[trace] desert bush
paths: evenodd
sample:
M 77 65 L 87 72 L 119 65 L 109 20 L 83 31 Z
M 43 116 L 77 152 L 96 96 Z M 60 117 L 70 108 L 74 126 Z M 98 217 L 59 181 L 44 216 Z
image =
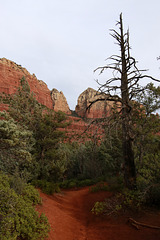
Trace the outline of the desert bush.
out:
M 114 161 L 111 160 L 113 160 L 106 150 L 106 148 L 104 144 L 99 145 L 91 141 L 89 141 L 82 144 L 77 144 L 75 143 L 70 146 L 70 151 L 68 157 L 68 164 L 66 173 L 67 177 L 68 178 L 72 179 L 76 178 L 81 180 L 98 178 L 99 177 L 109 174 L 109 173 L 114 171 L 115 167 Z
M 24 240 L 28 239 L 33 240 L 44 239 L 48 236 L 49 226 L 48 221 L 44 214 L 39 215 L 34 209 L 33 204 L 32 199 L 36 199 L 31 197 L 30 196 L 28 189 L 25 194 L 19 195 L 14 190 L 10 188 L 9 180 L 8 176 L 7 176 L 2 173 L 0 175 L 0 189 L 0 239 L 7 240 L 16 240 L 20 239 Z
M 73 188 L 77 187 L 77 181 L 73 180 L 68 183 L 68 188 Z
M 144 204 L 145 200 L 144 196 L 141 191 L 135 190 L 131 190 L 125 189 L 121 194 L 120 192 L 120 196 L 122 200 L 122 203 L 121 204 L 123 209 L 126 210 L 134 210 L 136 211 L 141 210 Z
M 118 191 L 118 193 L 123 191 L 124 187 L 124 180 L 122 175 L 118 175 L 120 176 L 113 176 L 109 178 L 106 179 L 106 181 L 108 184 L 108 189 L 109 191 L 117 193 Z
M 83 180 L 78 180 L 77 185 L 77 187 L 81 187 L 90 186 L 96 183 L 98 181 L 95 179 L 85 179 Z
M 143 164 L 142 166 L 138 168 L 138 172 L 140 179 L 137 180 L 140 180 L 142 184 L 142 180 L 143 180 L 143 184 L 149 185 L 150 184 L 156 183 L 160 183 L 160 152 L 158 153 L 152 153 L 146 154 L 143 158 Z M 138 182 L 139 184 L 139 181 Z
M 154 154 L 151 149 L 147 150 L 152 152 L 153 153 L 146 153 L 146 154 L 143 158 L 142 166 L 138 168 L 137 185 L 137 187 L 143 197 L 145 205 L 154 206 L 160 207 L 160 155 L 159 148 L 156 149 L 158 150 L 154 149 Z M 160 140 L 159 138 L 156 138 L 156 140 L 158 139 Z
M 41 200 L 39 192 L 35 189 L 33 185 L 29 184 L 25 184 L 25 186 L 22 192 L 23 197 L 27 202 L 28 200 L 32 202 L 31 203 L 35 205 L 43 203 L 42 202 L 42 200 Z
M 9 184 L 10 188 L 14 190 L 16 194 L 21 195 L 22 195 L 25 200 L 33 202 L 31 203 L 35 205 L 37 204 L 41 204 L 41 199 L 38 191 L 30 184 L 28 184 L 18 176 L 16 175 L 12 175 L 7 177 Z
M 67 189 L 75 187 L 82 188 L 80 187 L 90 186 L 94 184 L 99 180 L 95 179 L 86 179 L 82 180 L 74 179 L 68 179 L 70 180 L 66 180 L 64 181 L 59 183 L 59 187 L 63 189 Z
M 141 193 L 137 191 L 131 191 L 127 189 L 124 189 L 126 190 L 120 193 L 114 194 L 103 202 L 96 202 L 91 210 L 93 214 L 99 215 L 102 214 L 108 214 L 106 215 L 116 214 L 116 215 L 123 212 L 123 213 L 129 211 L 136 211 L 136 212 L 142 209 L 143 203 L 144 203 L 143 200 Z
M 106 202 L 96 202 L 94 205 L 94 206 L 91 211 L 93 214 L 98 215 L 103 214 L 105 212 L 106 208 Z
M 45 180 L 33 180 L 32 182 L 32 186 L 33 185 L 37 188 L 39 188 L 45 193 L 49 195 L 53 195 L 51 194 L 56 193 L 60 192 L 60 189 L 58 183 L 49 182 Z
M 18 123 L 6 113 L 2 112 L 0 112 L 0 118 L 1 116 L 0 123 L 0 169 L 5 172 L 11 175 L 17 174 L 20 177 L 24 179 L 28 180 L 31 178 L 31 174 L 30 169 L 32 165 L 32 157 L 31 152 L 33 148 L 34 142 L 35 144 L 34 139 L 32 135 L 32 131 L 30 131 L 24 126 L 22 126 Z
M 94 186 L 90 187 L 89 190 L 91 192 L 106 191 L 110 190 L 109 189 L 109 187 L 107 183 L 103 182 L 100 182 L 98 183 Z

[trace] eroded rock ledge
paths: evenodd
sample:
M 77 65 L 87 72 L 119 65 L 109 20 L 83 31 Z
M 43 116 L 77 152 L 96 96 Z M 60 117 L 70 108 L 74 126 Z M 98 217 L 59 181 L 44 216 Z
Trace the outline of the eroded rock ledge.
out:
M 0 58 L 0 92 L 3 92 L 7 94 L 12 94 L 16 92 L 18 87 L 19 87 L 21 78 L 24 76 L 28 82 L 31 90 L 35 95 L 35 97 L 39 102 L 47 107 L 56 111 L 61 111 L 71 116 L 71 110 L 70 110 L 66 99 L 63 93 L 54 88 L 51 92 L 47 87 L 46 83 L 41 80 L 38 80 L 34 73 L 31 75 L 23 66 L 19 65 L 12 61 L 5 58 Z M 75 109 L 76 115 L 80 117 L 91 118 L 101 118 L 109 114 L 110 114 L 114 101 L 99 101 L 92 105 L 90 109 L 86 113 L 86 109 L 90 104 L 90 103 L 100 98 L 105 99 L 107 95 L 98 93 L 97 91 L 91 88 L 87 88 L 85 91 L 80 94 L 77 101 L 77 105 Z

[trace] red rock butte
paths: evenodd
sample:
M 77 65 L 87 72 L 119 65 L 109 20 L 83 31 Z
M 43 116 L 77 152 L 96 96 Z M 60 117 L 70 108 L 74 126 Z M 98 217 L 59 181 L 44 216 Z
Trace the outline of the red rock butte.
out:
M 47 86 L 46 83 L 41 80 L 38 80 L 34 73 L 31 75 L 23 66 L 19 65 L 12 61 L 5 58 L 0 58 L 0 93 L 12 94 L 16 93 L 17 90 L 20 85 L 20 80 L 22 79 L 23 75 L 28 82 L 31 92 L 33 92 L 38 102 L 44 105 L 50 109 L 57 111 L 61 111 L 67 114 L 72 123 L 67 129 L 70 134 L 80 134 L 85 131 L 88 127 L 88 122 L 84 121 L 84 118 L 89 120 L 90 119 L 101 118 L 107 115 L 109 115 L 113 106 L 113 101 L 103 101 L 97 102 L 91 106 L 87 112 L 86 109 L 90 104 L 90 103 L 99 98 L 105 99 L 107 95 L 105 94 L 101 94 L 95 90 L 91 88 L 86 89 L 85 91 L 80 94 L 77 101 L 77 105 L 74 112 L 70 110 L 66 99 L 63 93 L 54 88 L 50 91 Z M 93 132 L 97 131 L 97 126 L 91 128 L 87 130 L 89 134 L 93 133 Z M 0 111 L 8 109 L 5 104 L 1 104 Z

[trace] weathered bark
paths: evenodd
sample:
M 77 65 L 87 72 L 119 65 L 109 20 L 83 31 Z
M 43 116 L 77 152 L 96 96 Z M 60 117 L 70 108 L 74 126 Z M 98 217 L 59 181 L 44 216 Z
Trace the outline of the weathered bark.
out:
M 126 52 L 125 47 L 123 30 L 122 15 L 120 15 L 120 22 L 121 40 L 120 44 L 121 46 L 121 57 L 122 63 L 121 82 L 121 87 L 122 107 L 122 128 L 123 146 L 124 166 L 124 177 L 125 183 L 127 188 L 132 189 L 136 188 L 136 175 L 134 159 L 134 154 L 132 146 L 132 140 L 130 134 L 131 106 L 130 108 L 129 101 L 129 92 L 128 88 L 127 69 L 127 61 L 125 55 Z

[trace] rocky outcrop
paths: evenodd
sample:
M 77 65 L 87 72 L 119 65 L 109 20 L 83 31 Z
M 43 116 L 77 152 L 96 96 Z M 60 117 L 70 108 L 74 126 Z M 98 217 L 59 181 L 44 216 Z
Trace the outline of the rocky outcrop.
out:
M 67 101 L 62 91 L 59 92 L 58 90 L 54 88 L 55 89 L 52 89 L 51 93 L 51 97 L 53 105 L 53 109 L 56 111 L 60 111 L 59 110 L 67 114 L 71 114 L 71 112 L 68 105 Z
M 20 65 L 16 64 L 16 63 L 5 58 L 0 58 L 0 92 L 3 92 L 7 94 L 12 94 L 16 92 L 18 87 L 19 87 L 21 78 L 24 76 L 28 82 L 31 90 L 34 94 L 36 99 L 42 104 L 46 106 L 51 109 L 58 111 L 60 110 L 65 113 L 69 115 L 71 114 L 67 101 L 63 93 L 54 88 L 51 92 L 47 86 L 42 80 L 38 80 L 34 74 L 31 75 L 27 70 Z M 100 118 L 110 114 L 112 108 L 114 103 L 113 101 L 98 101 L 93 104 L 86 112 L 86 110 L 90 103 L 95 101 L 98 99 L 104 99 L 108 97 L 106 94 L 101 94 L 92 88 L 88 88 L 88 89 L 81 93 L 78 98 L 77 105 L 75 111 L 79 117 L 94 118 Z M 4 106 L 0 108 L 4 108 Z
M 0 61 L 0 92 L 3 93 L 3 92 L 7 94 L 14 94 L 17 90 L 18 86 L 19 88 L 21 78 L 24 76 L 28 82 L 31 92 L 33 92 L 37 101 L 49 108 L 54 110 L 57 111 L 61 110 L 67 114 L 71 114 L 68 104 L 65 97 L 62 92 L 57 91 L 59 90 L 54 89 L 50 91 L 47 86 L 46 83 L 41 80 L 38 80 L 34 74 L 31 75 L 27 70 L 20 65 L 16 64 L 16 63 L 5 58 L 1 58 Z M 2 107 L 1 105 L 1 109 L 4 109 L 3 105 Z
M 50 91 L 47 86 L 42 80 L 38 80 L 35 75 L 36 74 L 31 75 L 27 70 L 20 65 L 16 64 L 16 63 L 5 58 L 1 58 L 0 61 L 0 90 L 1 94 L 3 92 L 7 94 L 12 94 L 16 92 L 18 87 L 19 87 L 21 78 L 24 76 L 28 82 L 29 85 L 31 90 L 34 94 L 36 99 L 42 104 L 46 106 L 51 109 L 53 109 L 52 99 L 51 98 Z
M 96 102 L 97 99 L 106 99 L 108 96 L 105 94 L 101 94 L 95 90 L 91 88 L 89 88 L 82 93 L 80 95 L 78 99 L 76 108 L 73 116 L 70 110 L 66 99 L 63 93 L 54 88 L 52 91 L 49 90 L 46 84 L 42 81 L 36 78 L 35 74 L 30 74 L 26 69 L 12 61 L 6 59 L 5 57 L 0 60 L 0 93 L 13 94 L 15 93 L 20 85 L 20 81 L 22 78 L 24 76 L 28 82 L 31 92 L 33 92 L 36 100 L 47 107 L 56 111 L 61 111 L 69 115 L 68 117 L 68 121 L 71 121 L 71 125 L 68 126 L 66 130 L 67 130 L 68 134 L 72 140 L 77 136 L 78 139 L 80 135 L 83 139 L 87 139 L 92 136 L 97 132 L 102 136 L 102 130 L 98 129 L 98 125 L 90 127 L 90 122 L 95 118 L 100 118 L 110 114 L 114 101 L 98 101 Z M 0 106 L 0 111 L 7 110 L 9 105 L 4 104 L 1 101 Z M 86 113 L 86 108 L 91 104 L 89 103 L 95 102 Z M 88 121 L 84 121 L 83 117 L 88 118 Z
M 82 92 L 78 98 L 77 105 L 75 110 L 78 115 L 82 117 L 91 118 L 101 118 L 110 115 L 112 108 L 115 103 L 113 102 L 111 98 L 108 102 L 109 95 L 105 94 L 106 93 L 101 93 L 91 88 L 89 88 Z M 87 109 L 88 106 L 90 106 L 90 108 Z M 94 103 L 91 105 L 89 104 Z M 99 101 L 96 101 L 97 100 Z

